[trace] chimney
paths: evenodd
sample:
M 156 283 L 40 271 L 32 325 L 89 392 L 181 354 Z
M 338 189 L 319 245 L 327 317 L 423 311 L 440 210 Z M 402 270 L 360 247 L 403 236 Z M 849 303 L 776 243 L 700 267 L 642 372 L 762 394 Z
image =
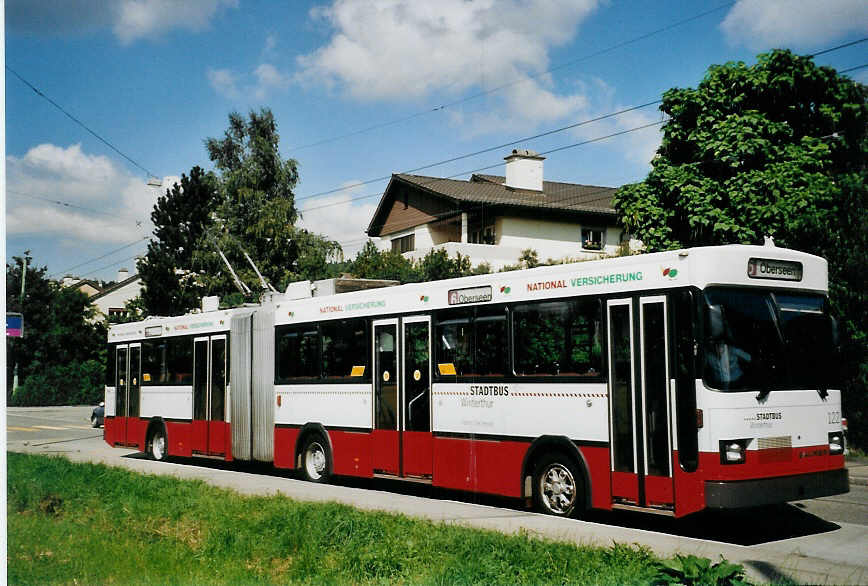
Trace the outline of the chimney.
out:
M 506 163 L 505 185 L 510 188 L 538 191 L 543 191 L 543 162 L 544 158 L 534 151 L 521 149 L 514 149 L 510 155 L 505 157 Z
M 116 282 L 120 283 L 128 278 L 129 278 L 129 273 L 127 268 L 120 268 L 117 273 Z

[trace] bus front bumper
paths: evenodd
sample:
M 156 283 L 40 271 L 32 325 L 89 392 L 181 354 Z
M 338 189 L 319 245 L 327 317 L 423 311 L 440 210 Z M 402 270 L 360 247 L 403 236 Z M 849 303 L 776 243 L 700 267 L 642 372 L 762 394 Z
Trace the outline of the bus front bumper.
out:
M 843 469 L 791 476 L 738 481 L 705 481 L 705 501 L 708 508 L 722 509 L 752 507 L 834 495 L 849 492 L 849 481 L 848 470 Z

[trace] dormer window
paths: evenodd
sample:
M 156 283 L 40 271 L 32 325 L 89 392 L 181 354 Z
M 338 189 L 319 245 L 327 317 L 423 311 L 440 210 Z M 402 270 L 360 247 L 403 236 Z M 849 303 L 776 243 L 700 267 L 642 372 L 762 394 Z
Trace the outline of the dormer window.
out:
M 581 242 L 583 250 L 592 251 L 600 251 L 604 250 L 605 242 L 605 232 L 603 229 L 593 228 L 583 228 L 581 232 Z

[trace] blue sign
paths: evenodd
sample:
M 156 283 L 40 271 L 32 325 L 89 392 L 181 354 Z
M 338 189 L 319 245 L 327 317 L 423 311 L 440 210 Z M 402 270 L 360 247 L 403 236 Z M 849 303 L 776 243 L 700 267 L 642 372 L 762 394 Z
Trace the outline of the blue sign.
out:
M 6 333 L 7 337 L 23 337 L 23 316 L 19 313 L 6 313 Z

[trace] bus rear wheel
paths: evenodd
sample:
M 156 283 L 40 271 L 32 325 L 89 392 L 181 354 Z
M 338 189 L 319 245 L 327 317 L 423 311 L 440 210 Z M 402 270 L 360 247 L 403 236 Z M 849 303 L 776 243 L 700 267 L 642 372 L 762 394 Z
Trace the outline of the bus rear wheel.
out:
M 303 449 L 301 453 L 301 471 L 305 480 L 317 483 L 324 483 L 328 482 L 331 473 L 329 463 L 329 456 L 327 444 L 323 438 L 318 435 L 311 435 L 305 441 Z
M 533 479 L 533 492 L 534 502 L 538 511 L 555 516 L 564 517 L 578 516 L 584 509 L 584 490 L 582 478 L 574 462 L 562 454 L 555 453 L 544 456 L 536 467 Z

